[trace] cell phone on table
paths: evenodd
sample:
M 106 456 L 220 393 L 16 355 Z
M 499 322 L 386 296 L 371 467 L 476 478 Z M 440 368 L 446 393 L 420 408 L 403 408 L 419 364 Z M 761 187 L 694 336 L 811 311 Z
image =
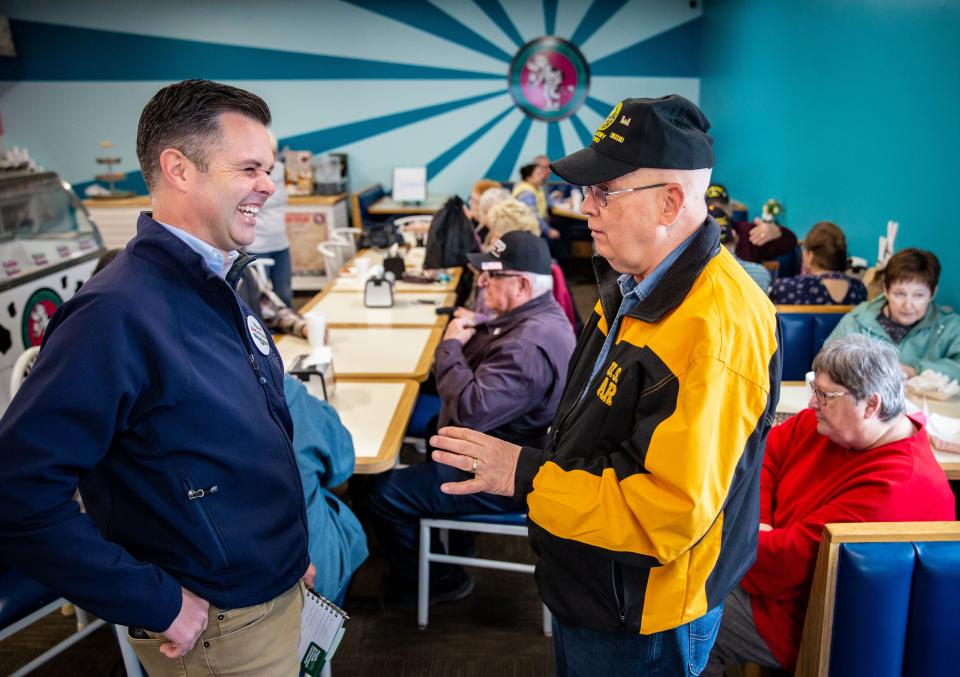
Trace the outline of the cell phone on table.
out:
M 422 299 L 417 299 L 417 303 L 425 305 L 436 305 L 438 301 L 431 299 L 424 299 L 420 298 Z

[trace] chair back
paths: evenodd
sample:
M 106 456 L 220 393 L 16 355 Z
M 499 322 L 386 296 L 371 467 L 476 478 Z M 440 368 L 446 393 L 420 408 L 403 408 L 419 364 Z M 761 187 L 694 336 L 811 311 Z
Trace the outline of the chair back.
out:
M 341 243 L 344 254 L 347 259 L 352 258 L 357 252 L 357 239 L 363 230 L 351 227 L 331 228 L 330 235 L 330 240 L 336 242 Z
M 777 305 L 776 310 L 782 333 L 782 380 L 787 381 L 802 381 L 811 367 L 814 358 L 821 348 L 826 339 L 846 313 L 853 309 L 852 305 Z
M 823 532 L 802 636 L 796 676 L 870 677 L 956 674 L 956 649 L 960 644 L 960 625 L 956 621 L 956 609 L 960 607 L 960 522 L 909 522 L 895 523 L 827 524 Z
M 317 249 L 324 259 L 325 274 L 328 280 L 333 280 L 338 276 L 348 258 L 345 253 L 350 246 L 342 242 L 333 240 L 328 240 L 317 245 Z
M 37 358 L 40 348 L 39 346 L 32 346 L 19 355 L 11 371 L 10 394 L 11 400 L 32 368 Z
M 381 184 L 377 183 L 368 185 L 351 195 L 352 224 L 354 228 L 363 230 L 364 226 L 375 219 L 372 219 L 369 213 L 369 208 L 376 202 L 386 194 Z

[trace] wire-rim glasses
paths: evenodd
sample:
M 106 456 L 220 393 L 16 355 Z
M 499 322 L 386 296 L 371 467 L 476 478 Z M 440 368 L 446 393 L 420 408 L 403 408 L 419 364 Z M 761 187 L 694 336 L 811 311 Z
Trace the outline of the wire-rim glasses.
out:
M 645 190 L 667 186 L 667 183 L 659 183 L 639 187 L 613 191 L 608 191 L 603 189 L 596 185 L 586 186 L 579 186 L 584 199 L 590 194 L 601 208 L 608 206 L 608 197 L 614 195 Z

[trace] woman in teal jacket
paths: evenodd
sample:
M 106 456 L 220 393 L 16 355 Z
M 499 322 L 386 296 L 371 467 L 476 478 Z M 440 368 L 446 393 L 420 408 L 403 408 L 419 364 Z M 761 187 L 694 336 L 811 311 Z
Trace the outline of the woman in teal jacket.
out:
M 937 290 L 941 264 L 931 252 L 915 249 L 906 249 L 892 256 L 883 272 L 884 294 L 871 301 L 860 304 L 844 317 L 830 335 L 827 341 L 852 334 L 865 334 L 895 344 L 900 351 L 901 369 L 908 378 L 929 368 L 950 378 L 960 380 L 960 317 L 932 302 Z

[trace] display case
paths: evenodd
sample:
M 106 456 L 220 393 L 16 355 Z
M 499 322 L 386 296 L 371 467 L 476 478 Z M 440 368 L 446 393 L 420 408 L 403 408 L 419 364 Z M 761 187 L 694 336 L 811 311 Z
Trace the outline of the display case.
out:
M 67 184 L 52 172 L 0 174 L 0 413 L 5 410 L 10 398 L 11 371 L 16 360 L 23 351 L 32 346 L 39 345 L 48 322 L 56 310 L 79 289 L 90 276 L 99 258 L 105 251 L 100 235 L 84 206 Z

